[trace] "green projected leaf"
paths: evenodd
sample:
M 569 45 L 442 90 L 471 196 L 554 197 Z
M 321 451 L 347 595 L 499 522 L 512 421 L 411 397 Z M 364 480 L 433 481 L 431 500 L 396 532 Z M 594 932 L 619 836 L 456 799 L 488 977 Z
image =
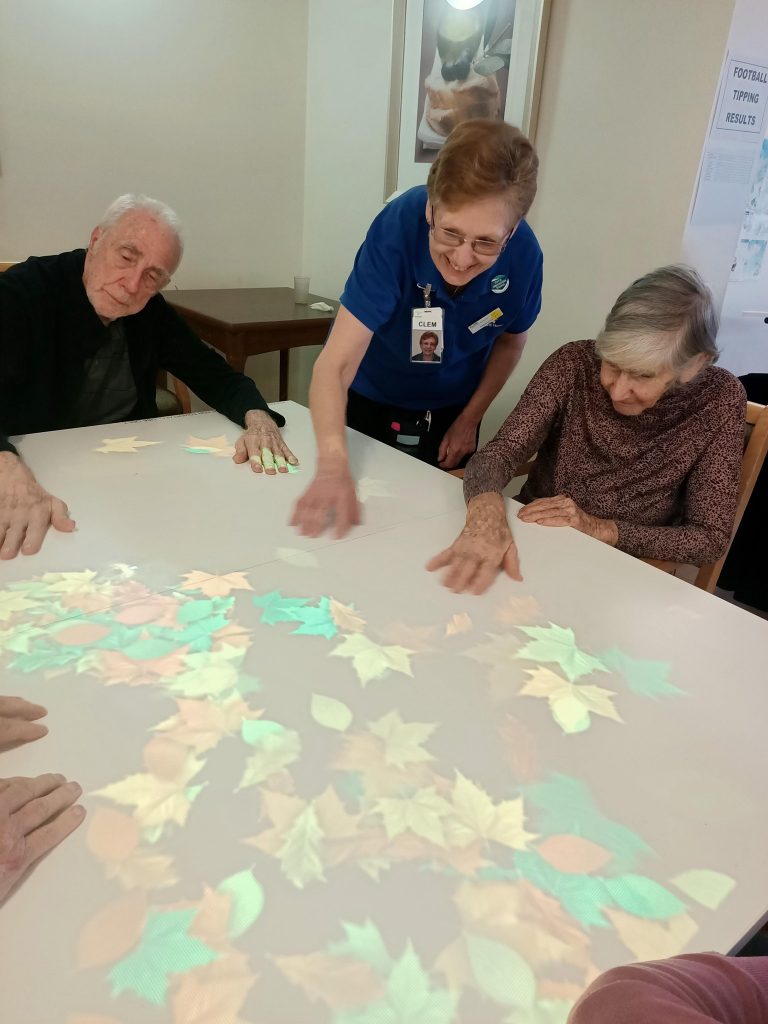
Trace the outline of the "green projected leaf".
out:
M 112 968 L 109 974 L 112 985 L 112 996 L 116 997 L 123 992 L 130 991 L 148 1002 L 160 1006 L 165 1004 L 170 974 L 180 974 L 214 961 L 219 955 L 198 939 L 186 934 L 198 910 L 193 909 L 162 912 L 150 911 L 138 948 Z
M 349 922 L 341 922 L 346 936 L 344 940 L 329 945 L 328 949 L 331 954 L 338 957 L 348 957 L 362 961 L 370 965 L 378 976 L 383 979 L 389 976 L 393 962 L 381 935 L 378 929 L 369 919 L 362 926 Z
M 314 720 L 323 727 L 342 732 L 346 731 L 351 723 L 353 716 L 351 711 L 347 705 L 340 701 L 322 694 L 313 694 L 311 700 L 311 714 Z
M 249 744 L 253 746 L 258 746 L 263 743 L 266 737 L 280 734 L 286 731 L 284 726 L 279 723 L 270 720 L 262 719 L 254 720 L 243 720 L 241 727 L 241 734 L 244 740 Z
M 282 771 L 299 758 L 301 751 L 301 741 L 297 732 L 284 728 L 280 731 L 265 735 L 257 743 L 255 753 L 247 759 L 245 770 L 239 784 L 239 789 L 258 784 L 264 781 L 272 775 Z
M 598 810 L 588 789 L 581 781 L 560 773 L 555 773 L 546 781 L 523 787 L 523 792 L 530 802 L 540 810 L 535 823 L 538 831 L 546 835 L 565 834 L 569 833 L 587 838 L 611 851 L 614 857 L 613 866 L 620 871 L 630 870 L 640 856 L 654 853 L 642 839 L 629 829 L 607 818 Z
M 684 691 L 672 684 L 668 678 L 670 667 L 669 663 L 631 657 L 616 647 L 602 653 L 600 657 L 608 668 L 622 675 L 631 691 L 639 695 L 655 699 L 665 696 L 677 696 L 684 695 Z
M 515 658 L 543 662 L 553 662 L 559 665 L 569 680 L 573 682 L 582 676 L 598 671 L 607 671 L 606 665 L 598 658 L 594 657 L 579 649 L 576 644 L 573 630 L 551 623 L 546 627 L 516 627 L 533 639 L 514 654 Z
M 283 873 L 297 888 L 302 889 L 309 881 L 324 881 L 323 865 L 320 853 L 324 833 L 319 825 L 315 808 L 310 803 L 295 819 L 288 830 L 282 845 L 278 851 Z
M 497 1004 L 529 1010 L 534 1003 L 536 992 L 536 980 L 532 969 L 519 953 L 507 945 L 479 936 L 466 934 L 466 946 L 473 974 L 481 991 Z
M 683 892 L 692 899 L 711 910 L 717 909 L 735 887 L 735 880 L 719 872 L 708 869 L 691 869 L 675 876 L 671 881 Z
M 260 915 L 264 905 L 264 893 L 263 889 L 250 870 L 245 870 L 229 877 L 221 882 L 217 887 L 218 891 L 230 895 L 232 901 L 228 927 L 229 936 L 233 939 L 237 938 L 250 928 Z
M 329 640 L 338 634 L 338 628 L 330 611 L 330 599 L 326 597 L 321 597 L 317 606 L 308 606 L 299 610 L 298 618 L 301 622 L 300 626 L 291 632 L 294 634 L 322 636 Z
M 265 625 L 273 625 L 279 622 L 296 622 L 301 623 L 292 633 L 306 635 L 318 635 L 330 639 L 338 634 L 338 629 L 331 612 L 331 603 L 329 597 L 321 597 L 316 605 L 311 605 L 308 598 L 284 598 L 280 592 L 276 590 L 264 595 L 252 598 L 254 605 L 263 609 L 261 620 Z
M 683 913 L 686 909 L 684 904 L 674 895 L 652 879 L 632 874 L 628 874 L 615 878 L 609 878 L 604 880 L 607 891 L 619 907 L 637 916 L 654 920 L 663 920 Z
M 297 612 L 308 604 L 308 599 L 296 598 L 284 598 L 279 590 L 275 590 L 264 595 L 256 595 L 252 599 L 254 605 L 263 609 L 261 620 L 265 625 L 273 625 L 279 622 L 288 622 L 300 620 Z
M 601 911 L 613 903 L 602 879 L 587 875 L 567 874 L 554 869 L 535 851 L 515 853 L 515 864 L 521 875 L 538 888 L 557 899 L 568 913 L 585 926 L 608 927 L 609 923 Z

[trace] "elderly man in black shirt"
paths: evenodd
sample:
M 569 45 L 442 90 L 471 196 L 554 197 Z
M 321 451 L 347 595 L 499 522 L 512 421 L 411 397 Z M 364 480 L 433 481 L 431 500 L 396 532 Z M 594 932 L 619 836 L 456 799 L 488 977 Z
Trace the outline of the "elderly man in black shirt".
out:
M 48 257 L 31 258 L 0 275 L 0 559 L 38 552 L 49 527 L 70 532 L 75 526 L 63 501 L 45 491 L 19 457 L 8 435 L 157 416 L 154 381 L 162 368 L 181 380 L 204 401 L 245 429 L 236 444 L 234 461 L 272 475 L 298 462 L 279 435 L 285 418 L 271 411 L 251 379 L 231 369 L 219 355 L 203 343 L 159 294 L 181 261 L 182 245 L 177 217 L 166 205 L 143 196 L 125 195 L 114 201 L 90 236 L 88 248 Z

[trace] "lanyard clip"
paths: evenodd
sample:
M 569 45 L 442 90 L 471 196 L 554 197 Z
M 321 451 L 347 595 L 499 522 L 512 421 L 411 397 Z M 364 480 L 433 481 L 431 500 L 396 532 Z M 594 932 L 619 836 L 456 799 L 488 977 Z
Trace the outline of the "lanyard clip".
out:
M 422 290 L 424 298 L 425 308 L 431 308 L 431 299 L 432 287 L 431 282 L 425 285 L 417 284 L 418 287 Z

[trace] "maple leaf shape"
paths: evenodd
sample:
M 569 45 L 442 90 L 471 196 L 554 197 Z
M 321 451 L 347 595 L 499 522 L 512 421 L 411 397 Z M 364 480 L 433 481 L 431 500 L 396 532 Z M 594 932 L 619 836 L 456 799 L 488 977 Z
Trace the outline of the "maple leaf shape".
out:
M 135 453 L 139 448 L 158 444 L 161 442 L 140 440 L 135 436 L 130 437 L 108 438 L 102 439 L 102 446 L 93 450 L 104 453 Z
M 538 601 L 532 596 L 515 597 L 511 596 L 495 610 L 495 618 L 499 623 L 516 626 L 523 623 L 537 620 L 541 618 L 541 608 Z
M 383 987 L 370 965 L 347 957 L 339 957 L 323 952 L 304 955 L 276 956 L 271 959 L 290 982 L 300 988 L 311 1002 L 322 1002 L 331 1009 L 337 1011 L 366 1005 L 383 994 Z
M 399 713 L 395 709 L 373 722 L 369 723 L 369 731 L 384 742 L 384 760 L 388 764 L 403 768 L 409 763 L 425 762 L 434 760 L 433 755 L 423 749 L 422 744 L 428 740 L 436 728 L 436 724 L 422 723 L 404 723 Z
M 612 691 L 590 684 L 579 685 L 569 682 L 548 668 L 542 667 L 527 671 L 529 679 L 519 691 L 521 695 L 547 698 L 554 718 L 566 734 L 583 731 L 590 726 L 590 712 L 621 722 L 622 720 L 615 708 L 612 699 L 615 695 Z
M 300 568 L 316 568 L 319 564 L 317 557 L 311 552 L 306 550 L 287 547 L 278 547 L 275 552 L 275 557 L 287 564 Z
M 346 605 L 331 597 L 330 600 L 330 612 L 334 622 L 342 632 L 349 633 L 361 632 L 364 629 L 366 622 L 355 609 L 353 605 Z
M 514 635 L 510 633 L 500 634 L 488 633 L 486 641 L 464 651 L 464 655 L 480 663 L 495 667 L 501 666 L 515 658 L 520 647 L 520 640 Z
M 257 720 L 261 715 L 262 711 L 251 711 L 240 696 L 236 695 L 224 700 L 207 699 L 203 700 L 177 699 L 178 714 L 167 719 L 155 726 L 153 730 L 164 732 L 179 742 L 191 747 L 199 754 L 215 747 L 224 737 L 240 733 L 243 720 Z
M 7 622 L 16 614 L 38 606 L 36 602 L 28 600 L 21 594 L 17 594 L 7 591 L 0 591 L 0 621 Z
M 232 590 L 254 590 L 246 578 L 244 572 L 233 572 L 218 576 L 195 570 L 184 575 L 185 582 L 181 585 L 180 590 L 198 590 L 210 598 L 229 596 Z
M 298 733 L 292 730 L 280 729 L 280 731 L 264 736 L 259 743 L 255 753 L 247 759 L 245 769 L 239 784 L 238 789 L 258 784 L 283 770 L 299 759 L 301 752 L 301 741 Z
M 434 650 L 433 643 L 437 638 L 437 627 L 431 626 L 414 627 L 400 622 L 395 622 L 378 631 L 378 635 L 388 644 L 399 645 L 410 649 L 414 652 L 421 652 Z
M 524 850 L 536 836 L 524 830 L 524 809 L 522 797 L 496 804 L 485 790 L 457 771 L 451 798 L 455 815 L 446 825 L 446 835 L 450 845 L 466 846 L 477 839 L 492 840 L 515 849 Z
M 187 452 L 198 454 L 211 454 L 218 457 L 231 457 L 236 450 L 225 435 L 221 435 L 206 439 L 197 437 L 190 435 L 182 446 Z
M 556 663 L 560 666 L 570 682 L 574 682 L 582 676 L 597 671 L 608 671 L 607 666 L 599 659 L 588 654 L 577 647 L 573 630 L 551 623 L 546 627 L 517 627 L 523 632 L 533 639 L 516 653 L 515 657 L 521 659 Z
M 447 845 L 444 822 L 452 812 L 451 804 L 438 794 L 433 786 L 417 790 L 412 796 L 403 798 L 383 797 L 376 802 L 375 810 L 382 815 L 387 836 L 390 840 L 409 830 L 419 836 L 442 847 Z
M 150 773 L 131 774 L 121 781 L 95 791 L 93 795 L 100 795 L 119 804 L 135 807 L 134 817 L 142 829 L 150 829 L 171 822 L 183 826 L 197 792 L 190 793 L 188 782 L 202 767 L 204 762 L 192 758 L 178 779 L 161 779 Z
M 400 646 L 381 646 L 362 634 L 344 635 L 342 642 L 330 652 L 332 656 L 352 659 L 353 667 L 363 687 L 372 680 L 380 678 L 392 670 L 413 677 L 409 657 L 416 652 Z
M 609 669 L 623 676 L 629 688 L 633 693 L 655 699 L 665 696 L 683 696 L 683 691 L 669 681 L 668 677 L 671 667 L 669 663 L 631 657 L 616 647 L 601 653 L 600 658 Z

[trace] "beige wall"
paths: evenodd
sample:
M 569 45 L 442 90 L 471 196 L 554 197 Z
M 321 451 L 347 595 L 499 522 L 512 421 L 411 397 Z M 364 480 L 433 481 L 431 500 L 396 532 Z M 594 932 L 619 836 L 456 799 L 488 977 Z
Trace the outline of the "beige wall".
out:
M 90 229 L 110 200 L 124 191 L 146 191 L 176 207 L 186 227 L 187 251 L 174 281 L 178 288 L 291 284 L 302 258 L 307 28 L 307 0 L 2 0 L 0 7 L 0 260 L 58 251 L 86 244 Z M 269 396 L 276 393 L 274 373 L 277 356 L 250 363 Z

